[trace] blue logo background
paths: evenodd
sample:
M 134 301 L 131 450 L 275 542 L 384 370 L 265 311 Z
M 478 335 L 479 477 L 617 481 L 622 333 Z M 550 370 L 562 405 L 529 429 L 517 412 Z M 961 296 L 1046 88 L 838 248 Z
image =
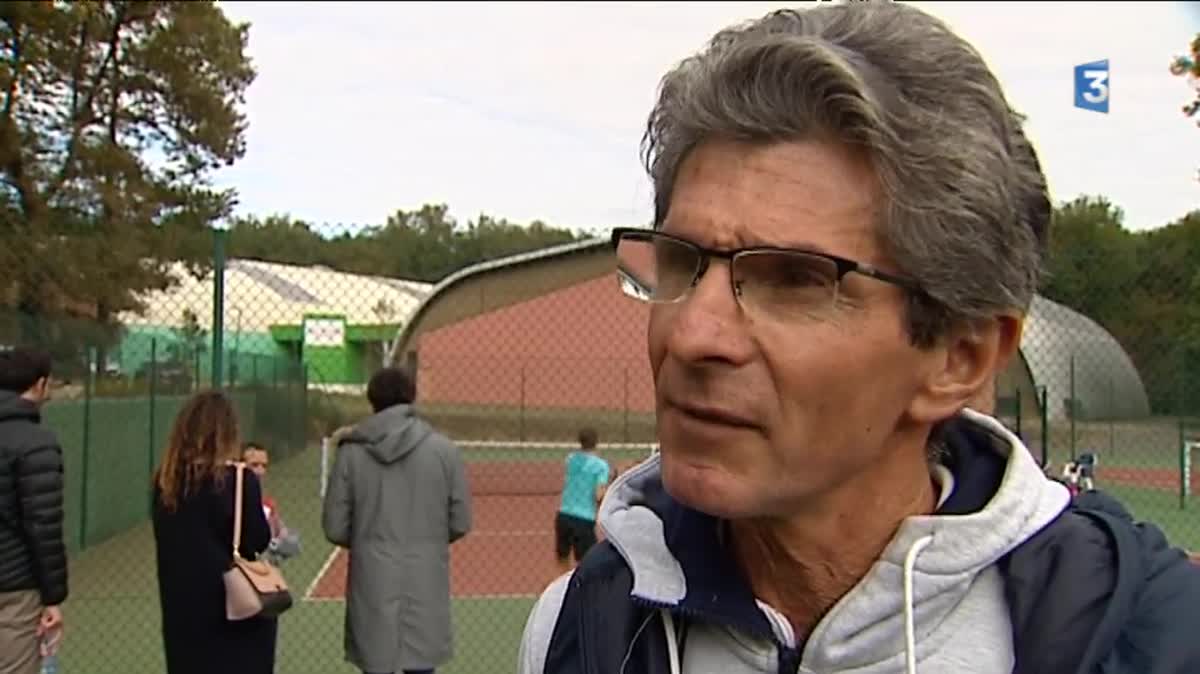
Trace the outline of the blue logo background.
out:
M 1086 110 L 1103 113 L 1109 113 L 1110 86 L 1109 75 L 1109 61 L 1106 59 L 1074 66 L 1074 103 L 1075 107 Z

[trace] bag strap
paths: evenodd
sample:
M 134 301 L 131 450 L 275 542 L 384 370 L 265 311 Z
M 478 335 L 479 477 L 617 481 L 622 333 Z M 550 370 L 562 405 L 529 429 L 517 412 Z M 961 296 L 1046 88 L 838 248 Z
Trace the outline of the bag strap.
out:
M 233 538 L 233 545 L 232 554 L 235 559 L 241 558 L 239 553 L 241 538 L 243 499 L 244 473 L 245 464 L 241 462 L 235 462 L 236 472 L 235 503 Z

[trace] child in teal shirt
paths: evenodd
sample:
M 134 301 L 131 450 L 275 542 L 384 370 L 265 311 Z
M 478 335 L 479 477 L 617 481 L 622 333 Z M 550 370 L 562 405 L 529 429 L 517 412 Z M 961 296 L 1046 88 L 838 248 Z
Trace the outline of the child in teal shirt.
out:
M 566 458 L 564 484 L 560 506 L 555 523 L 556 556 L 563 573 L 571 568 L 573 551 L 576 564 L 597 541 L 595 530 L 597 509 L 610 478 L 610 467 L 606 461 L 595 454 L 598 438 L 595 429 L 583 428 L 578 435 L 580 450 L 574 451 Z

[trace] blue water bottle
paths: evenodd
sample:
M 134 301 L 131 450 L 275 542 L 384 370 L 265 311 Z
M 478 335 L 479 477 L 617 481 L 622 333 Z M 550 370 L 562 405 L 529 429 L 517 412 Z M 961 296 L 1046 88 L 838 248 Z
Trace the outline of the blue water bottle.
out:
M 62 633 L 47 635 L 43 638 L 41 646 L 42 663 L 41 674 L 61 674 L 60 664 L 58 654 L 59 639 Z

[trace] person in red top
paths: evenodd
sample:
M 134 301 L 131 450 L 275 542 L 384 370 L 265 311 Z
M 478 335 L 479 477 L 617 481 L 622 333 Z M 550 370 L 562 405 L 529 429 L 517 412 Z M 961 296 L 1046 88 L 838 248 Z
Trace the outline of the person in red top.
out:
M 270 527 L 272 539 L 268 551 L 268 556 L 277 564 L 299 553 L 299 533 L 289 529 L 284 523 L 275 499 L 265 492 L 265 478 L 269 465 L 269 453 L 266 447 L 256 442 L 249 442 L 244 445 L 242 457 L 248 468 L 256 474 L 263 486 L 262 499 L 263 510 Z

